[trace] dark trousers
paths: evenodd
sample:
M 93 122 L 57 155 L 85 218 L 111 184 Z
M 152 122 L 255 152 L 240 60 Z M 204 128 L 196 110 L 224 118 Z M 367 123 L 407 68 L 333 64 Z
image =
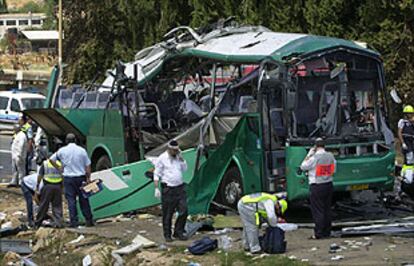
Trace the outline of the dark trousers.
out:
M 331 181 L 327 183 L 317 184 L 310 184 L 310 204 L 313 220 L 315 224 L 314 232 L 315 238 L 320 238 L 329 237 L 331 232 L 331 225 L 332 221 L 331 214 L 331 204 L 333 192 L 333 185 Z
M 174 235 L 181 235 L 185 233 L 184 230 L 185 225 L 188 214 L 187 203 L 187 198 L 184 184 L 176 187 L 169 187 L 164 184 L 161 185 L 162 191 L 162 196 L 161 201 L 162 205 L 163 225 L 163 229 L 164 237 L 167 238 L 171 237 L 171 226 L 173 214 L 177 211 L 178 212 L 178 216 L 175 224 Z
M 44 185 L 41 191 L 41 199 L 39 209 L 36 218 L 35 226 L 40 226 L 45 218 L 46 218 L 50 203 L 52 206 L 52 212 L 53 216 L 54 226 L 59 228 L 63 226 L 63 219 L 62 196 L 62 183 L 54 184 L 44 181 Z
M 27 215 L 29 224 L 33 223 L 34 219 L 33 212 L 33 201 L 34 191 L 27 187 L 23 181 L 21 181 L 21 187 L 26 204 L 27 211 Z
M 409 196 L 410 198 L 414 200 L 414 182 L 410 184 L 404 183 L 406 182 L 401 182 L 401 190 Z
M 92 214 L 88 198 L 85 198 L 82 194 L 80 190 L 83 182 L 86 182 L 86 178 L 84 177 L 64 177 L 64 183 L 65 197 L 67 201 L 69 210 L 70 222 L 70 227 L 74 227 L 78 226 L 78 215 L 76 203 L 79 197 L 79 203 L 81 211 L 87 222 L 92 222 L 93 220 Z

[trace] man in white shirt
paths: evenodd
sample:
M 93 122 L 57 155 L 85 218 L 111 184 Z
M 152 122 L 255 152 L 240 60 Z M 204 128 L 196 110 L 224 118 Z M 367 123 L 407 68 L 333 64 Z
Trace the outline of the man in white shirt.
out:
M 85 218 L 87 227 L 94 226 L 93 217 L 88 198 L 85 197 L 81 192 L 81 187 L 85 184 L 90 182 L 91 168 L 91 162 L 85 149 L 76 144 L 76 136 L 72 133 L 67 133 L 66 140 L 67 145 L 61 148 L 49 158 L 49 162 L 57 169 L 62 169 L 64 189 L 64 193 L 68 204 L 70 220 L 70 227 L 78 227 L 78 215 L 76 203 L 78 199 L 81 212 Z M 60 161 L 62 165 L 58 166 L 57 161 Z
M 311 148 L 308 154 L 300 166 L 301 170 L 308 172 L 308 176 L 310 189 L 310 204 L 312 215 L 315 224 L 314 235 L 310 237 L 313 239 L 318 239 L 330 237 L 331 231 L 331 204 L 333 192 L 333 181 L 332 177 L 336 169 L 336 161 L 332 153 L 325 151 L 325 144 L 323 138 L 317 138 L 316 140 L 315 147 Z
M 12 180 L 9 184 L 9 186 L 18 186 L 19 183 L 26 174 L 26 168 L 27 146 L 27 139 L 26 134 L 22 131 L 20 126 L 16 125 L 14 128 L 15 135 L 11 146 L 12 162 L 13 176 Z
M 159 156 L 155 164 L 154 178 L 155 192 L 155 198 L 161 198 L 163 221 L 163 232 L 165 240 L 168 242 L 172 242 L 171 233 L 171 226 L 173 214 L 177 211 L 179 213 L 175 224 L 173 237 L 180 240 L 186 240 L 185 232 L 184 228 L 188 214 L 187 205 L 187 198 L 185 189 L 185 185 L 183 181 L 183 174 L 187 169 L 186 161 L 182 158 L 177 141 L 173 140 L 169 142 L 167 150 Z M 161 182 L 161 193 L 158 187 L 160 180 Z

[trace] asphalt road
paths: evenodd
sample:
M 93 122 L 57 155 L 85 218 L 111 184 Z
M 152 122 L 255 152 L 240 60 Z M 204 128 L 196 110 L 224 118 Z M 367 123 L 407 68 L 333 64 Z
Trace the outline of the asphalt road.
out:
M 11 169 L 11 154 L 10 150 L 11 140 L 12 139 L 10 135 L 0 135 L 0 182 L 7 182 L 10 180 L 12 172 Z

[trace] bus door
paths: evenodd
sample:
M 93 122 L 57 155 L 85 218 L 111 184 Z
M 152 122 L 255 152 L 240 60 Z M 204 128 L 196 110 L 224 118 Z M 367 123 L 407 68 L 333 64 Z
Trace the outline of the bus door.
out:
M 287 133 L 286 128 L 286 121 L 284 113 L 284 99 L 288 84 L 285 78 L 285 72 L 283 67 L 273 63 L 269 68 L 269 65 L 262 66 L 262 76 L 260 80 L 259 93 L 259 112 L 261 113 L 263 138 L 262 143 L 264 155 L 263 176 L 262 185 L 268 192 L 278 192 L 285 191 L 285 146 Z

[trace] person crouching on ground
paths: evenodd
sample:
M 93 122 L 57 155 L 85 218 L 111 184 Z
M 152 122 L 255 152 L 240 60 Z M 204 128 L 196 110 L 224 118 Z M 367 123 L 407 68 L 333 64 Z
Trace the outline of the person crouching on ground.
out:
M 325 151 L 325 144 L 323 138 L 317 138 L 316 140 L 315 147 L 311 148 L 308 154 L 300 166 L 301 170 L 308 172 L 308 176 L 310 189 L 310 204 L 313 220 L 315 224 L 314 235 L 309 238 L 312 239 L 317 239 L 330 237 L 331 231 L 331 225 L 332 221 L 331 216 L 331 204 L 333 192 L 333 186 L 332 177 L 336 169 L 336 161 L 332 153 Z
M 37 180 L 38 176 L 37 173 L 33 173 L 35 174 L 28 175 L 22 178 L 21 187 L 26 204 L 28 222 L 28 226 L 30 227 L 34 227 L 34 208 L 34 202 L 37 206 L 39 203 L 36 199 L 35 191 L 37 186 Z M 41 190 L 44 183 L 40 183 L 38 187 L 39 190 Z
M 259 240 L 259 228 L 262 222 L 263 221 L 267 221 L 268 225 L 272 227 L 276 227 L 278 222 L 278 216 L 281 216 L 287 210 L 287 204 L 286 200 L 278 200 L 276 196 L 266 193 L 253 193 L 255 194 L 246 195 L 241 198 L 238 203 L 238 211 L 243 224 L 243 243 L 245 251 L 249 251 L 253 254 L 261 253 L 261 248 Z
M 182 157 L 177 141 L 173 140 L 169 142 L 167 150 L 158 157 L 155 164 L 154 179 L 155 191 L 154 196 L 161 199 L 163 219 L 162 220 L 164 237 L 167 243 L 173 241 L 171 237 L 171 226 L 173 214 L 177 211 L 179 213 L 175 224 L 173 237 L 180 240 L 186 240 L 185 231 L 185 225 L 188 214 L 187 203 L 187 198 L 185 188 L 185 184 L 183 180 L 183 174 L 187 169 L 186 161 Z M 158 187 L 159 181 L 161 181 L 161 193 Z

